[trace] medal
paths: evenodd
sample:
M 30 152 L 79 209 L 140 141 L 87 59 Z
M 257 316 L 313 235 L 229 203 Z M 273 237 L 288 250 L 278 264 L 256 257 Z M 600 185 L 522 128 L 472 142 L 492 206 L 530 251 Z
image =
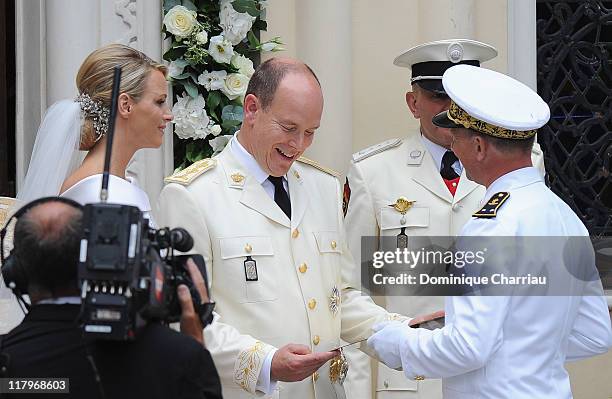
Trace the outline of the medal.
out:
M 339 289 L 335 285 L 332 289 L 332 293 L 329 298 L 329 308 L 333 316 L 335 317 L 338 313 L 341 301 L 341 297 Z
M 330 366 L 329 373 L 329 377 L 332 384 L 337 382 L 342 386 L 346 378 L 349 368 L 348 363 L 342 349 L 340 349 L 340 354 L 332 359 Z

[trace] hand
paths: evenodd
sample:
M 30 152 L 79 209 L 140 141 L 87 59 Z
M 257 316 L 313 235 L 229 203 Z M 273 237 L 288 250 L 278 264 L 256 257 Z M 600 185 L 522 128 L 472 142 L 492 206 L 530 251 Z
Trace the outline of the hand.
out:
M 204 345 L 203 327 L 202 323 L 194 308 L 190 292 L 187 286 L 183 285 L 179 285 L 178 289 L 178 297 L 181 308 L 181 312 L 180 329 L 183 333 L 192 337 Z M 191 258 L 189 258 L 186 263 L 187 268 L 195 287 L 198 292 L 203 303 L 208 302 L 209 299 L 203 277 L 195 264 Z
M 413 326 L 417 324 L 421 324 L 425 322 L 433 320 L 439 318 L 445 317 L 445 313 L 444 310 L 440 310 L 429 314 L 418 316 L 410 320 L 409 325 L 409 326 Z
M 375 350 L 380 360 L 389 367 L 394 369 L 398 369 L 402 367 L 400 348 L 400 344 L 401 340 L 405 339 L 405 335 L 410 328 L 406 323 L 397 321 L 386 321 L 375 324 L 372 328 L 376 333 L 374 334 L 368 339 L 367 344 Z
M 303 380 L 311 375 L 325 363 L 338 355 L 339 351 L 312 353 L 307 346 L 295 344 L 289 344 L 282 347 L 276 351 L 272 359 L 271 368 L 271 379 L 277 381 L 294 382 Z

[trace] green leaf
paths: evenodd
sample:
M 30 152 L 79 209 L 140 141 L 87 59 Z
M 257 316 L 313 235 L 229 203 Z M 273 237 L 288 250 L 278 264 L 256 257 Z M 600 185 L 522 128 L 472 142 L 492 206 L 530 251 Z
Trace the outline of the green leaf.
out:
M 163 59 L 170 62 L 174 60 L 179 59 L 184 56 L 186 50 L 187 50 L 186 46 L 182 46 L 178 47 L 178 46 L 168 50 L 163 56 Z
M 224 122 L 227 121 L 238 121 L 241 123 L 243 119 L 243 109 L 241 106 L 229 105 L 228 105 L 223 108 L 222 113 L 222 119 Z
M 182 0 L 182 5 L 189 10 L 198 12 L 198 8 L 195 5 L 191 0 Z
M 224 129 L 229 130 L 238 126 L 243 122 L 236 120 L 225 120 L 221 125 Z
M 248 40 L 251 47 L 255 48 L 259 46 L 260 44 L 260 42 L 252 31 L 249 31 L 247 35 Z
M 192 141 L 186 144 L 186 152 L 185 157 L 190 163 L 196 162 L 198 156 L 200 152 L 200 150 L 198 147 L 198 143 L 194 141 Z
M 186 80 L 181 82 L 189 96 L 196 99 L 199 93 L 197 87 L 194 83 L 189 80 Z
M 233 8 L 240 13 L 247 13 L 254 17 L 258 17 L 261 12 L 257 6 L 257 1 L 253 0 L 234 0 L 232 3 Z
M 252 30 L 257 30 L 266 31 L 267 29 L 267 23 L 265 20 L 257 19 L 254 23 L 252 27 Z
M 216 109 L 221 102 L 221 95 L 222 94 L 217 91 L 211 91 L 206 102 L 211 113 Z
M 180 58 L 175 60 L 174 61 L 175 65 L 176 65 L 181 68 L 185 68 L 189 63 L 188 61 L 182 58 Z
M 168 13 L 170 9 L 177 5 L 179 5 L 181 4 L 180 0 L 164 0 L 163 3 L 164 13 Z

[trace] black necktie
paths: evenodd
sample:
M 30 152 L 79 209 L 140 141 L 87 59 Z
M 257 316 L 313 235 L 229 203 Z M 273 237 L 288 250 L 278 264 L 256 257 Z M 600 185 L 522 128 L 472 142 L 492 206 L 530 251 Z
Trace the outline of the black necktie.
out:
M 459 176 L 453 168 L 452 166 L 458 159 L 455 154 L 451 151 L 446 151 L 442 158 L 441 167 L 440 173 L 443 178 L 447 180 L 452 180 L 458 178 Z
M 289 198 L 283 184 L 283 178 L 281 177 L 269 176 L 268 179 L 274 186 L 274 199 L 277 204 L 283 211 L 290 220 L 291 217 L 291 206 Z

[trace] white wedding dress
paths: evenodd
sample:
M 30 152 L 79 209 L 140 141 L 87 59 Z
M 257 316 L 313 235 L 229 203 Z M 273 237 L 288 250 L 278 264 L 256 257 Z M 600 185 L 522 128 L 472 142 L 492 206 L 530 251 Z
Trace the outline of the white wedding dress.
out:
M 150 201 L 145 191 L 136 185 L 130 177 L 123 179 L 110 174 L 108 189 L 108 203 L 130 205 L 138 207 L 145 217 L 149 219 L 151 226 L 155 226 L 152 218 Z M 81 204 L 96 203 L 101 201 L 99 197 L 102 179 L 102 174 L 97 174 L 84 178 L 69 188 L 59 196 L 66 198 L 71 199 Z

